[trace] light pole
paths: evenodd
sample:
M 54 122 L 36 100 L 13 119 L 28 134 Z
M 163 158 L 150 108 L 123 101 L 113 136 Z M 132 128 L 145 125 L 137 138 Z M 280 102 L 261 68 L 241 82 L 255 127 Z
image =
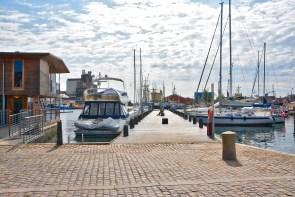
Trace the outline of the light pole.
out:
M 3 113 L 2 119 L 2 123 L 6 122 L 5 121 L 5 92 L 4 88 L 5 82 L 5 75 L 4 70 L 5 72 L 4 65 L 4 61 L 2 61 L 2 115 Z

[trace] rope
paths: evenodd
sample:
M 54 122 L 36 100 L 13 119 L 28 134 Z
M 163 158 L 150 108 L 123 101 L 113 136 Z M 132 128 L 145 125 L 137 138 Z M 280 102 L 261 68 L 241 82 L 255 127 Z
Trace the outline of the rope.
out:
M 197 93 L 198 93 L 199 88 L 204 72 L 204 70 L 206 66 L 207 62 L 210 52 L 212 45 L 215 35 L 218 25 L 220 17 L 220 14 L 219 14 L 217 22 L 215 28 L 211 41 L 210 45 L 205 61 L 202 71 L 199 81 L 197 88 L 196 94 Z

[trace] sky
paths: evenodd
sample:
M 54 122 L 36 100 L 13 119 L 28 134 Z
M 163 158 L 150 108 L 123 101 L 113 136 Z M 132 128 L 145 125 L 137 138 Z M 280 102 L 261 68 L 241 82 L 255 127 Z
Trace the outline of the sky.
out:
M 61 89 L 66 90 L 66 79 L 79 77 L 83 69 L 91 71 L 95 76 L 99 74 L 122 78 L 126 83 L 126 88 L 131 98 L 133 94 L 133 49 L 136 49 L 136 61 L 137 71 L 139 71 L 139 49 L 142 49 L 142 64 L 144 78 L 148 78 L 150 88 L 162 88 L 164 80 L 166 95 L 172 94 L 172 84 L 174 84 L 178 94 L 183 96 L 192 97 L 197 88 L 201 73 L 220 11 L 220 1 L 208 0 L 143 0 L 139 1 L 129 0 L 104 0 L 100 1 L 82 0 L 52 0 L 48 1 L 30 0 L 0 0 L 0 51 L 43 52 L 49 52 L 63 59 L 70 70 L 70 74 L 62 74 L 61 79 Z M 277 96 L 284 96 L 291 92 L 291 88 L 295 93 L 295 0 L 232 0 L 232 48 L 233 70 L 233 93 L 239 86 L 241 92 L 246 95 L 251 95 L 253 83 L 257 70 L 257 55 L 258 49 L 262 53 L 264 41 L 266 44 L 266 91 L 270 92 L 274 88 Z M 228 89 L 229 69 L 229 32 L 227 23 L 228 17 L 228 1 L 224 1 L 223 23 L 225 27 L 223 39 L 222 68 L 222 78 L 223 94 Z M 220 26 L 218 26 L 200 88 L 203 89 L 219 43 Z M 219 79 L 219 55 L 218 53 L 208 84 L 214 83 L 216 93 Z M 257 83 L 253 93 L 257 95 Z M 264 74 L 260 72 L 260 83 Z M 260 88 L 260 96 L 262 93 L 262 82 Z

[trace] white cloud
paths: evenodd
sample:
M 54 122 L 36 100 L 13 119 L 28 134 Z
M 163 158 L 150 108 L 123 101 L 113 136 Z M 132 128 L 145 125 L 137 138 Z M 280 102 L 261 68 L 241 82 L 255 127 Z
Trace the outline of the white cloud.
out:
M 162 87 L 162 80 L 166 81 L 167 86 L 166 91 L 171 92 L 170 83 L 174 82 L 179 93 L 186 96 L 192 96 L 195 91 L 220 9 L 218 5 L 206 4 L 186 0 L 162 1 L 122 1 L 116 0 L 110 5 L 99 2 L 85 2 L 83 7 L 74 10 L 74 5 L 60 5 L 60 8 L 48 5 L 47 7 L 29 4 L 26 5 L 34 9 L 34 13 L 24 13 L 17 9 L 0 13 L 0 35 L 0 47 L 1 51 L 47 51 L 57 55 L 64 59 L 72 72 L 62 79 L 64 89 L 66 77 L 78 77 L 83 68 L 91 69 L 95 74 L 101 73 L 124 78 L 127 82 L 127 88 L 133 81 L 133 48 L 137 49 L 138 56 L 140 46 L 142 50 L 144 75 L 150 74 L 150 80 L 158 83 L 157 87 Z M 275 0 L 258 3 L 252 0 L 242 0 L 233 4 L 232 11 L 232 24 L 234 75 L 234 87 L 241 86 L 244 93 L 250 94 L 255 73 L 257 59 L 256 54 L 258 49 L 262 50 L 263 42 L 267 41 L 267 68 L 271 68 L 267 75 L 274 77 L 268 79 L 268 89 L 275 81 L 275 87 L 280 87 L 280 94 L 284 95 L 290 89 L 295 86 L 293 77 L 294 73 L 295 11 L 295 3 L 291 0 Z M 223 91 L 227 86 L 229 58 L 228 51 L 228 31 L 226 31 L 224 39 L 223 60 L 224 66 Z M 217 88 L 219 56 L 218 58 L 209 83 L 214 82 Z M 218 38 L 216 37 L 208 63 L 210 67 L 217 46 Z M 224 10 L 224 22 L 225 24 L 228 8 L 225 3 Z M 209 67 L 205 72 L 205 78 L 208 72 Z M 131 87 L 129 94 L 133 95 Z M 139 63 L 137 55 L 137 66 Z

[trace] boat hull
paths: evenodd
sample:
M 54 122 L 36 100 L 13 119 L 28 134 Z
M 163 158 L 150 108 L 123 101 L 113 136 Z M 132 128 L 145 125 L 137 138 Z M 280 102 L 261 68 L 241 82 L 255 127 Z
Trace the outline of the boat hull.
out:
M 121 132 L 121 131 L 126 123 L 128 121 L 125 119 L 118 119 L 106 118 L 108 119 L 96 120 L 79 120 L 74 123 L 74 124 L 77 129 L 75 132 L 77 134 L 93 134 L 115 134 Z
M 214 118 L 214 122 L 216 126 L 270 126 L 274 123 L 272 118 L 270 117 L 241 117 L 221 116 L 215 116 Z M 198 120 L 202 120 L 204 124 L 207 124 L 208 120 L 207 116 L 201 116 L 197 117 Z

